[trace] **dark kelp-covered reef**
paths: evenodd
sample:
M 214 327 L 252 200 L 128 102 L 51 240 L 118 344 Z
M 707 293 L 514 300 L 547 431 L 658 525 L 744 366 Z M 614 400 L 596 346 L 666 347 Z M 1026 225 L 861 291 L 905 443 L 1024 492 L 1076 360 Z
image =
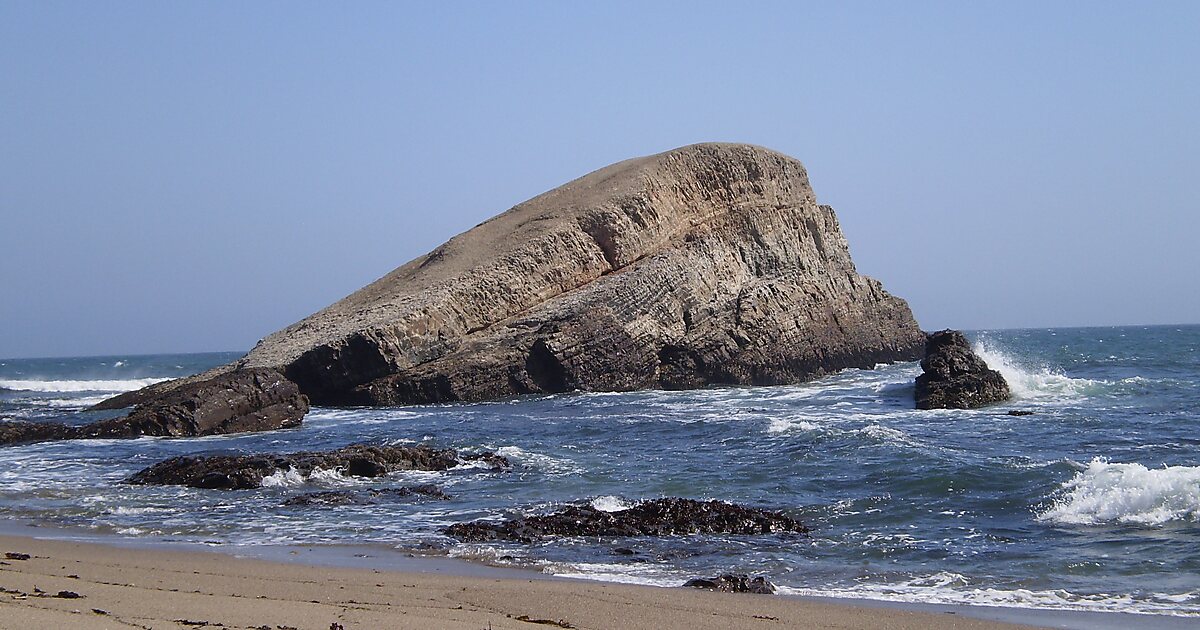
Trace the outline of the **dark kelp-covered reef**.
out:
M 149 403 L 184 385 L 251 368 L 277 369 L 316 405 L 378 405 L 495 399 L 530 393 L 702 387 L 713 384 L 778 384 L 804 381 L 842 368 L 918 358 L 925 339 L 905 302 L 887 293 L 877 281 L 857 274 L 832 208 L 818 204 L 801 162 L 758 146 L 703 143 L 609 166 L 521 204 L 477 226 L 327 308 L 265 338 L 240 361 L 198 376 L 159 384 L 102 403 L 101 409 Z

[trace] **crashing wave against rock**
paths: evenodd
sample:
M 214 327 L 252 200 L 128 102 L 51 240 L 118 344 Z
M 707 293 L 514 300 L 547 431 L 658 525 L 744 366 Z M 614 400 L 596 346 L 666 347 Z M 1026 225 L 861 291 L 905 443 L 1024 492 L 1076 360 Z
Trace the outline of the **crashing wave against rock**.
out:
M 467 542 L 482 542 L 500 540 L 529 543 L 551 536 L 609 536 L 613 537 L 712 534 L 758 535 L 780 532 L 806 533 L 809 529 L 799 521 L 779 512 L 741 506 L 719 501 L 701 501 L 678 498 L 663 498 L 644 501 L 630 508 L 614 511 L 603 511 L 589 505 L 569 506 L 558 512 L 545 515 L 523 517 L 502 522 L 479 521 L 450 525 L 444 533 Z
M 527 201 L 487 221 L 321 311 L 266 338 L 237 363 L 191 379 L 203 379 L 238 366 L 279 369 L 317 405 L 381 405 L 494 399 L 534 393 L 694 388 L 714 384 L 778 384 L 798 382 L 844 368 L 917 358 L 924 338 L 904 301 L 888 294 L 877 281 L 857 274 L 832 208 L 817 204 L 802 163 L 761 147 L 733 144 L 699 144 L 612 165 Z M 177 381 L 153 385 L 108 404 L 131 404 L 179 387 Z
M 1011 396 L 1009 385 L 999 371 L 990 369 L 986 362 L 975 353 L 966 337 L 960 331 L 944 330 L 929 335 L 926 345 L 925 356 L 921 363 L 924 372 L 917 377 L 914 393 L 917 409 L 970 409 L 1008 400 Z

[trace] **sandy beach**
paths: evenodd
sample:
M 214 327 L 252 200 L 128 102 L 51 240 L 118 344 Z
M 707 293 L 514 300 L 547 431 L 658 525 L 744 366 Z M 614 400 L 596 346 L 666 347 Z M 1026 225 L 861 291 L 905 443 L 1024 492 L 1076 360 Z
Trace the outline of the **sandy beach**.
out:
M 716 593 L 582 581 L 482 577 L 324 567 L 236 558 L 220 553 L 131 548 L 0 535 L 0 627 L 36 629 L 89 628 L 170 628 L 205 627 L 327 630 L 331 628 L 528 629 L 537 627 L 702 629 L 707 628 L 960 628 L 973 629 L 1022 627 L 952 614 L 833 604 L 772 596 Z

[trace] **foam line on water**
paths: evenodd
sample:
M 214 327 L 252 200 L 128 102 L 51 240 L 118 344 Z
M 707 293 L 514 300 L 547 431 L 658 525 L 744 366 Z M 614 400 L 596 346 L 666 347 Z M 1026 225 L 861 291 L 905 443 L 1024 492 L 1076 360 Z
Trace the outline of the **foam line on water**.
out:
M 108 380 L 0 380 L 0 388 L 16 391 L 55 392 L 121 392 L 135 390 L 156 383 L 170 379 L 168 378 L 142 378 L 140 379 Z

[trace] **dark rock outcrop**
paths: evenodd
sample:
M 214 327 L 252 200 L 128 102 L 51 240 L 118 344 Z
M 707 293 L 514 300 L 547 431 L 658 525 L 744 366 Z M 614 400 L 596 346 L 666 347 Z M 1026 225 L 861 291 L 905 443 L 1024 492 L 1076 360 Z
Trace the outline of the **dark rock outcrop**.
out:
M 402 470 L 444 471 L 468 461 L 482 460 L 489 463 L 494 471 L 509 469 L 508 459 L 491 453 L 459 455 L 454 449 L 436 449 L 425 446 L 382 446 L 357 444 L 326 452 L 302 452 L 287 454 L 181 456 L 162 461 L 138 472 L 127 479 L 127 483 L 143 485 L 180 485 L 209 489 L 246 489 L 260 487 L 263 479 L 277 472 L 295 470 L 298 474 L 307 475 L 318 469 L 339 471 L 349 476 L 376 477 Z
M 467 542 L 480 542 L 500 540 L 529 543 L 551 536 L 602 536 L 615 537 L 702 534 L 724 534 L 751 535 L 781 532 L 805 533 L 809 529 L 798 521 L 779 512 L 740 506 L 720 501 L 701 501 L 677 498 L 664 498 L 644 501 L 628 509 L 609 512 L 599 510 L 591 506 L 570 506 L 552 514 L 519 518 L 502 522 L 481 521 L 453 524 L 445 530 L 445 534 Z
M 80 428 L 59 423 L 6 420 L 0 423 L 0 445 L 13 445 L 57 440 L 74 439 L 80 437 Z
M 940 408 L 963 409 L 975 408 L 1010 399 L 1011 394 L 1008 384 L 999 372 L 991 369 L 973 350 L 969 342 L 961 332 L 953 330 L 944 330 L 929 335 L 926 343 L 925 358 L 920 362 L 924 372 L 916 378 L 915 397 L 917 409 L 931 409 Z
M 185 383 L 158 396 L 148 398 L 125 417 L 104 420 L 81 426 L 72 426 L 56 423 L 36 423 L 26 422 L 0 423 L 0 445 L 69 439 L 104 438 L 129 438 L 143 436 L 188 437 L 280 429 L 298 426 L 309 409 L 308 399 L 299 390 L 298 386 L 277 371 L 268 369 L 246 369 L 227 372 L 210 379 Z
M 130 437 L 144 435 L 181 437 L 269 430 L 298 426 L 309 408 L 308 400 L 294 383 L 275 370 L 265 369 L 246 369 L 226 373 L 212 379 L 187 384 L 172 390 L 161 396 L 139 404 L 127 417 L 94 423 L 85 427 L 85 433 L 92 437 Z
M 918 358 L 924 338 L 904 301 L 887 293 L 878 282 L 857 273 L 832 208 L 817 203 L 802 163 L 780 153 L 749 145 L 701 144 L 614 164 L 521 204 L 485 222 L 314 315 L 269 336 L 236 364 L 119 397 L 106 405 L 130 404 L 238 367 L 277 368 L 319 405 L 380 405 L 493 399 L 533 393 L 702 387 L 713 384 L 778 384 L 805 381 L 839 369 Z
M 737 593 L 772 594 L 776 593 L 776 587 L 765 577 L 757 577 L 751 578 L 745 574 L 726 574 L 711 578 L 695 578 L 685 582 L 684 587 L 696 588 L 724 592 Z
M 341 490 L 306 493 L 294 496 L 284 501 L 282 505 L 292 507 L 309 507 L 316 506 L 327 507 L 347 505 L 370 505 L 410 498 L 430 498 L 440 500 L 450 500 L 449 495 L 436 485 L 424 484 L 412 486 L 405 486 L 393 488 L 371 489 L 364 492 Z

